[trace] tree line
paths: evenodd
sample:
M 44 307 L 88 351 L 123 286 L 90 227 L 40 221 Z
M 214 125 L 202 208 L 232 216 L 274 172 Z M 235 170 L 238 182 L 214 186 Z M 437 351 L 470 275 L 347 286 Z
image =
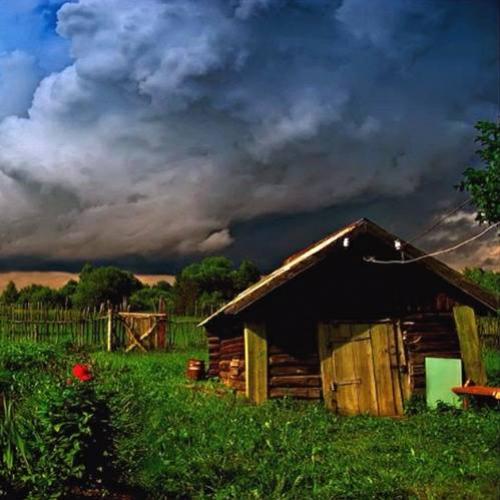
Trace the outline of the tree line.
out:
M 18 290 L 14 282 L 9 282 L 0 297 L 0 304 L 25 306 L 29 304 L 42 304 L 48 307 L 87 308 L 99 308 L 103 303 L 118 307 L 126 307 L 134 311 L 155 311 L 162 299 L 167 310 L 182 314 L 190 315 L 198 311 L 202 312 L 218 306 L 230 299 L 260 278 L 260 271 L 254 263 L 245 259 L 237 268 L 229 258 L 218 256 L 212 256 L 187 266 L 179 272 L 173 285 L 165 281 L 161 281 L 151 286 L 143 283 L 132 273 L 113 266 L 95 266 L 91 264 L 85 264 L 79 274 L 79 280 L 70 280 L 62 287 L 57 289 L 37 284 L 29 285 Z

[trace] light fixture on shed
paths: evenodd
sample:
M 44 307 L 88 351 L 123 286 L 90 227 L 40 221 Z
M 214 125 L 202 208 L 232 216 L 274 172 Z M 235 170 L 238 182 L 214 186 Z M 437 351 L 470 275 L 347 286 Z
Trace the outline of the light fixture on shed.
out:
M 394 242 L 394 246 L 397 251 L 401 250 L 402 246 L 401 241 L 397 239 Z
M 346 238 L 343 238 L 343 243 L 342 243 L 344 248 L 348 248 L 350 244 L 350 241 L 348 237 L 344 237 Z

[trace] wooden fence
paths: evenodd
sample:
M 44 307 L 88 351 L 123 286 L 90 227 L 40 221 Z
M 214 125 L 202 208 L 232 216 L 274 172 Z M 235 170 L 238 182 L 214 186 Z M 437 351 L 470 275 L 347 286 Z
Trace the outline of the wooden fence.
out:
M 478 330 L 479 336 L 484 346 L 493 349 L 500 350 L 500 315 L 495 316 L 485 317 L 478 317 Z
M 0 306 L 0 341 L 4 340 L 15 341 L 66 342 L 99 350 L 107 350 L 111 346 L 113 350 L 125 350 L 130 344 L 130 337 L 124 322 L 118 320 L 118 314 L 127 314 L 116 311 L 108 311 L 103 308 L 96 310 L 58 309 L 38 307 Z M 206 339 L 203 329 L 196 327 L 201 319 L 193 317 L 179 317 L 167 315 L 165 337 L 165 349 L 179 349 L 202 348 L 206 347 Z
M 109 329 L 112 328 L 112 340 L 113 348 L 118 350 L 126 349 L 129 344 L 126 329 L 123 322 L 117 321 L 115 317 L 111 318 L 111 326 L 109 312 L 103 307 L 99 310 L 86 309 L 82 310 L 61 308 L 57 309 L 38 306 L 21 307 L 17 306 L 0 306 L 0 340 L 25 340 L 55 342 L 69 342 L 82 346 L 87 346 L 97 349 L 107 349 L 109 341 Z M 190 316 L 176 316 L 167 313 L 165 348 L 174 349 L 207 348 L 207 341 L 203 329 L 197 328 L 201 318 Z M 478 317 L 478 331 L 484 346 L 500 350 L 500 316 L 495 317 Z

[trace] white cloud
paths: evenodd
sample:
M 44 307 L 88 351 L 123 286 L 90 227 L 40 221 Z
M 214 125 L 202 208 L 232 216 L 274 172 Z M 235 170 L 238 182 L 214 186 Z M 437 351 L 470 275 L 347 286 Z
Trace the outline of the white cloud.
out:
M 35 58 L 24 52 L 17 50 L 11 52 L 0 54 L 0 120 L 5 117 L 12 115 L 24 115 L 29 107 L 33 97 L 33 94 L 39 82 L 39 71 L 36 65 Z
M 0 220 L 0 255 L 42 255 L 66 259 L 139 254 L 164 256 L 218 250 L 232 243 L 229 227 L 236 222 L 270 214 L 309 211 L 368 197 L 399 197 L 417 190 L 426 179 L 461 171 L 472 150 L 471 125 L 489 105 L 477 92 L 476 76 L 483 73 L 484 61 L 473 54 L 461 60 L 449 60 L 449 47 L 442 44 L 444 33 L 454 40 L 453 50 L 460 54 L 463 32 L 430 12 L 419 9 L 419 25 L 406 29 L 416 10 L 409 2 L 396 6 L 386 1 L 387 19 L 377 16 L 357 27 L 351 22 L 364 8 L 353 1 L 343 3 L 339 10 L 329 2 L 213 1 L 175 0 L 82 0 L 64 5 L 59 12 L 58 32 L 69 40 L 75 63 L 46 77 L 37 88 L 27 117 L 9 116 L 0 125 L 0 210 L 11 215 Z M 452 15 L 468 17 L 468 37 L 478 34 L 467 9 Z M 439 62 L 448 61 L 448 72 L 443 75 Z M 404 50 L 393 50 L 393 40 L 400 41 Z

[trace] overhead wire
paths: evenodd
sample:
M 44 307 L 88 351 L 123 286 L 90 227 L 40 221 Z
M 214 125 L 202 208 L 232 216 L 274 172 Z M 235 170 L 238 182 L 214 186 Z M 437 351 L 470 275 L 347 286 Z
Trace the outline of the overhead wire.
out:
M 429 233 L 443 222 L 462 208 L 472 202 L 471 198 L 468 199 L 461 203 L 443 216 L 430 226 L 406 242 L 406 244 L 410 244 L 428 234 Z
M 467 239 L 451 247 L 423 255 L 412 259 L 402 260 L 379 260 L 372 257 L 365 257 L 362 259 L 366 262 L 377 264 L 410 264 L 424 259 L 429 257 L 433 257 L 439 255 L 453 251 L 481 237 L 488 232 L 493 229 L 499 226 L 500 223 L 495 223 L 474 236 Z

